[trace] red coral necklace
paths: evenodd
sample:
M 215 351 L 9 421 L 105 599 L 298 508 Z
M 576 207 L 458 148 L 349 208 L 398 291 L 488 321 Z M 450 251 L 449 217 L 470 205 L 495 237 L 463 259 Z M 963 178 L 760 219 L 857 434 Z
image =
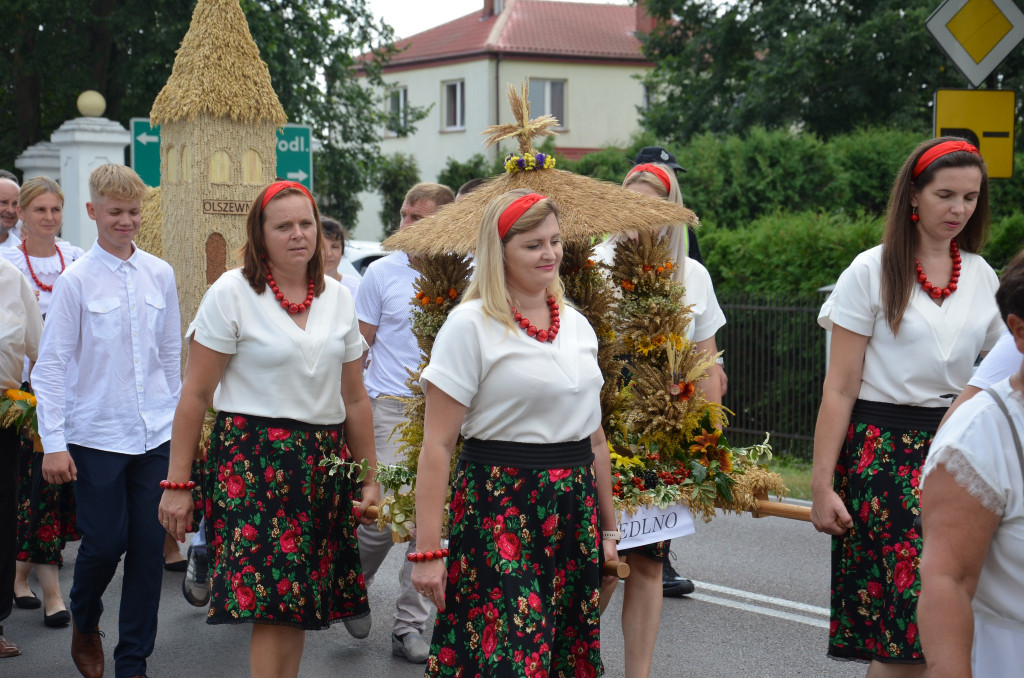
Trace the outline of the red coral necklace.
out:
M 956 290 L 960 274 L 962 261 L 957 243 L 951 239 L 950 246 L 950 252 L 953 263 L 953 267 L 951 276 L 948 285 L 944 288 L 939 287 L 928 281 L 919 260 L 915 259 L 917 278 L 918 282 L 922 285 L 923 290 L 930 295 L 932 299 L 937 299 L 950 296 Z
M 284 297 L 274 279 L 272 274 L 268 270 L 266 278 L 267 283 L 274 295 L 276 300 L 279 301 L 281 306 L 290 314 L 297 314 L 302 312 L 311 307 L 312 302 L 314 298 L 314 292 L 315 286 L 312 278 L 309 279 L 307 288 L 308 292 L 305 301 L 300 304 L 295 304 Z
M 516 307 L 511 307 L 511 312 L 514 319 L 527 334 L 541 342 L 553 342 L 559 330 L 560 325 L 558 304 L 554 296 L 550 295 L 547 299 L 551 317 L 552 325 L 546 330 L 538 330 L 530 321 L 517 311 Z
M 19 246 L 24 255 L 30 276 L 35 284 L 44 292 L 52 292 L 54 286 L 43 284 L 39 279 L 33 269 L 25 243 L 24 242 Z M 62 252 L 59 247 L 55 243 L 55 248 L 61 264 L 61 270 L 58 275 L 62 274 L 66 267 Z

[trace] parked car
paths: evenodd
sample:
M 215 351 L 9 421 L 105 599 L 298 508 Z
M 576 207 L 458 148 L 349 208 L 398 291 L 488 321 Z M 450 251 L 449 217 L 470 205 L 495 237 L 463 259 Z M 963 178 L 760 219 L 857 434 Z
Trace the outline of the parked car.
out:
M 360 280 L 367 267 L 374 261 L 389 254 L 380 248 L 380 243 L 376 241 L 358 240 L 347 240 L 345 247 L 345 252 L 339 264 L 338 270 L 344 276 L 351 276 Z

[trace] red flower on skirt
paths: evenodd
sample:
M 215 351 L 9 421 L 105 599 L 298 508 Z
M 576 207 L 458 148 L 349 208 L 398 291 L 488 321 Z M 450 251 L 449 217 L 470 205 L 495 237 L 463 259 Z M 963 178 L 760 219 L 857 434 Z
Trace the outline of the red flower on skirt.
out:
M 282 578 L 277 585 L 277 591 L 280 596 L 286 595 L 292 588 L 291 583 L 287 578 Z
M 558 524 L 559 520 L 558 514 L 552 514 L 543 522 L 542 529 L 544 536 L 549 537 L 553 534 Z
M 496 543 L 499 553 L 504 560 L 519 560 L 521 545 L 519 538 L 512 533 L 504 532 L 496 539 Z
M 497 632 L 494 624 L 488 624 L 484 630 L 482 640 L 482 646 L 485 656 L 488 660 L 496 648 L 497 644 Z
M 235 596 L 240 608 L 244 610 L 252 610 L 255 606 L 255 596 L 252 590 L 248 587 L 240 587 L 235 590 Z
M 454 650 L 449 647 L 442 647 L 438 654 L 438 661 L 445 666 L 454 666 L 457 658 Z
M 241 476 L 236 474 L 231 476 L 227 480 L 227 493 L 230 498 L 238 498 L 243 496 L 245 491 L 245 483 Z
M 255 540 L 259 534 L 253 525 L 247 523 L 243 526 L 242 531 L 242 535 L 246 540 L 251 541 Z
M 235 416 L 233 419 L 233 423 L 235 428 L 241 429 L 245 427 L 247 423 L 246 419 L 241 416 Z
M 879 582 L 875 581 L 867 582 L 867 591 L 870 596 L 875 599 L 880 599 L 883 594 L 883 588 Z
M 281 550 L 286 553 L 297 552 L 296 535 L 293 530 L 287 530 L 281 535 L 280 540 Z
M 571 468 L 560 468 L 558 469 L 549 469 L 548 474 L 551 482 L 556 482 L 563 479 L 568 477 L 571 473 Z
M 291 431 L 287 429 L 277 428 L 268 428 L 268 436 L 270 441 L 284 440 L 289 438 L 291 434 Z
M 897 560 L 893 573 L 894 581 L 898 591 L 901 593 L 914 584 L 916 578 L 913 566 L 910 560 Z
M 52 525 L 46 524 L 42 524 L 38 526 L 36 535 L 39 541 L 46 543 L 52 541 L 55 537 L 55 532 Z

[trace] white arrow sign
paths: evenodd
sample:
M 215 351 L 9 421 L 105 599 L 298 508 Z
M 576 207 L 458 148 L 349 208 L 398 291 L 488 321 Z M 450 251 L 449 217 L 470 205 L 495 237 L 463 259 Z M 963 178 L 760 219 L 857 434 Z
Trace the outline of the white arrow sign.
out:
M 286 174 L 287 178 L 294 181 L 301 182 L 308 178 L 310 176 L 301 170 L 300 170 L 296 172 L 290 172 Z
M 137 140 L 144 145 L 151 143 L 156 143 L 160 141 L 160 137 L 146 133 L 144 132 L 136 137 Z

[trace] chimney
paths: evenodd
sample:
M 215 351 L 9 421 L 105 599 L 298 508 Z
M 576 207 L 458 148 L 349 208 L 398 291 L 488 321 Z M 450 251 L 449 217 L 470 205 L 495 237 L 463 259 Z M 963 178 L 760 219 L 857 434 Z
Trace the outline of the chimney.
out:
M 485 19 L 500 14 L 503 10 L 504 4 L 504 0 L 484 0 L 483 7 L 482 18 Z
M 636 9 L 636 33 L 650 34 L 654 29 L 656 22 L 655 18 L 650 15 L 647 10 L 647 0 L 637 0 Z

